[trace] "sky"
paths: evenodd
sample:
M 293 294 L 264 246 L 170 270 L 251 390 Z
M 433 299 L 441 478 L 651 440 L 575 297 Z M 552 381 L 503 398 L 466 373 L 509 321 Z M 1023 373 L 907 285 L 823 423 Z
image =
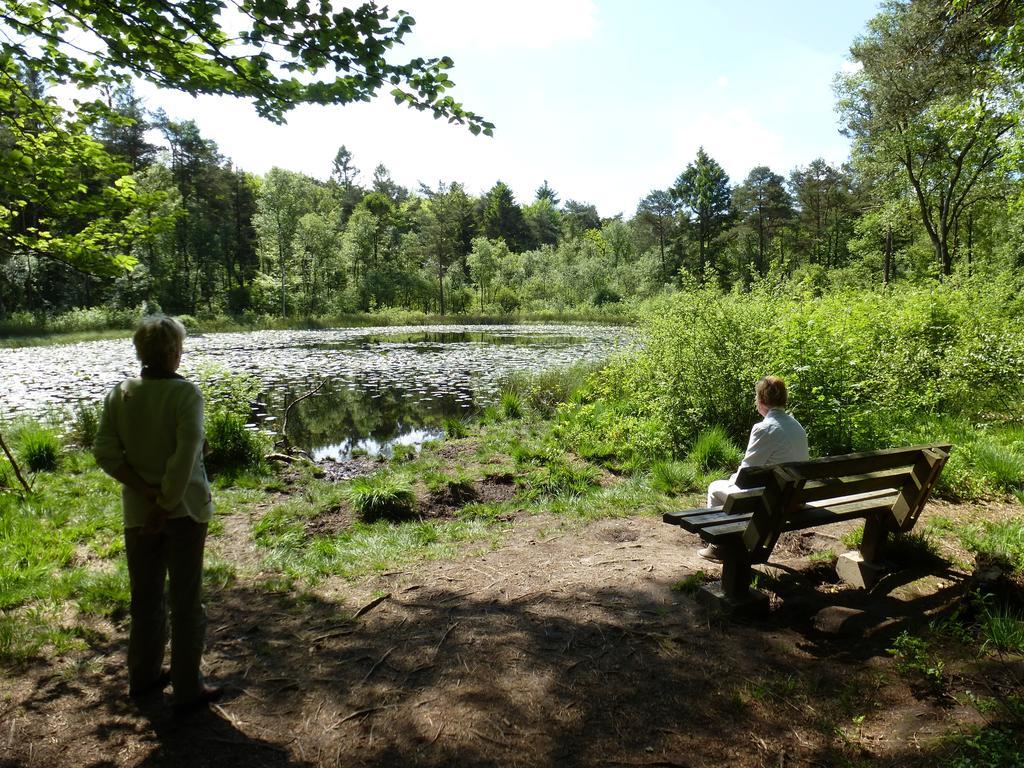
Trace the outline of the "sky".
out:
M 878 0 L 411 0 L 390 5 L 411 12 L 417 23 L 393 59 L 445 55 L 454 58 L 452 97 L 497 125 L 493 137 L 473 136 L 467 129 L 394 104 L 387 94 L 373 102 L 345 106 L 296 108 L 282 127 L 259 118 L 249 103 L 226 97 L 192 97 L 143 85 L 137 89 L 149 110 L 162 106 L 173 120 L 192 119 L 236 166 L 259 175 L 276 166 L 327 179 L 336 150 L 343 144 L 352 152 L 363 185 L 371 182 L 374 167 L 383 162 L 396 182 L 413 188 L 460 181 L 470 194 L 481 194 L 501 180 L 510 185 L 519 203 L 529 204 L 545 179 L 562 199 L 595 204 L 601 216 L 634 215 L 638 202 L 652 190 L 668 188 L 703 146 L 737 185 L 758 164 L 785 175 L 819 157 L 836 164 L 848 158 L 850 144 L 839 132 L 833 89 L 835 74 L 849 68 L 848 48 L 878 9 Z

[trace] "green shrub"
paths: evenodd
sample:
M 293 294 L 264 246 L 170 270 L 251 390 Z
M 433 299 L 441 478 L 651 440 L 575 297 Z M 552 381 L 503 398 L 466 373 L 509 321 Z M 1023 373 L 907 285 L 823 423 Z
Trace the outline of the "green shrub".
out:
M 989 727 L 974 729 L 967 733 L 957 735 L 949 739 L 947 743 L 952 753 L 951 757 L 941 763 L 949 768 L 1019 768 L 1024 762 L 1024 736 L 1006 727 Z
M 211 474 L 240 472 L 248 470 L 258 470 L 263 466 L 264 456 L 268 447 L 265 435 L 247 426 L 244 417 L 219 408 L 207 415 L 206 432 L 209 450 L 205 460 Z
M 559 496 L 578 497 L 588 494 L 599 484 L 600 470 L 588 464 L 580 466 L 572 464 L 564 459 L 550 462 L 529 481 L 529 485 L 535 492 L 548 496 Z
M 723 428 L 716 426 L 700 432 L 692 447 L 688 457 L 689 461 L 703 472 L 721 471 L 725 472 L 734 469 L 742 461 L 743 453 L 729 439 Z
M 894 656 L 899 671 L 904 674 L 917 673 L 921 675 L 934 687 L 939 688 L 945 686 L 944 661 L 934 653 L 927 640 L 904 631 L 899 635 L 895 639 L 889 653 Z
M 30 472 L 52 471 L 57 468 L 61 447 L 61 442 L 57 432 L 53 429 L 34 422 L 29 422 L 16 431 L 14 438 L 17 454 Z
M 922 288 L 902 284 L 899 291 L 845 288 L 818 295 L 804 286 L 772 277 L 755 283 L 748 292 L 723 293 L 713 288 L 685 284 L 680 292 L 651 299 L 641 310 L 641 343 L 633 354 L 611 362 L 594 381 L 581 409 L 567 409 L 564 427 L 581 444 L 587 432 L 601 444 L 617 447 L 621 462 L 636 454 L 635 446 L 653 436 L 660 442 L 648 457 L 682 454 L 709 424 L 721 425 L 731 440 L 742 442 L 757 417 L 752 408 L 753 383 L 765 374 L 780 374 L 789 385 L 791 409 L 806 427 L 813 453 L 825 455 L 901 445 L 938 413 L 969 427 L 968 439 L 984 431 L 986 422 L 1020 421 L 1024 379 L 1024 324 L 1015 279 L 952 281 Z M 997 487 L 1020 492 L 1018 455 L 1024 456 L 1024 445 L 998 441 L 1017 453 L 982 449 L 979 467 L 956 454 L 944 474 L 941 490 L 966 497 L 980 495 Z M 603 419 L 604 412 L 613 413 L 614 427 Z M 642 437 L 633 432 L 650 430 L 651 423 L 658 427 Z M 601 402 L 602 409 L 584 410 Z
M 515 292 L 506 286 L 499 288 L 495 296 L 495 301 L 499 309 L 502 314 L 511 314 L 517 311 L 520 307 L 521 303 L 519 298 Z
M 251 375 L 234 373 L 223 366 L 214 364 L 203 364 L 195 371 L 195 378 L 203 394 L 207 410 L 224 410 L 246 418 L 249 416 L 252 402 L 258 398 L 262 388 L 261 382 Z
M 346 498 L 363 521 L 372 522 L 381 519 L 401 520 L 411 517 L 415 509 L 416 501 L 415 493 L 408 479 L 394 472 L 379 472 L 375 474 L 353 479 L 346 490 Z
M 501 393 L 500 402 L 500 409 L 503 416 L 507 419 L 518 419 L 522 417 L 523 413 L 523 408 L 522 401 L 517 393 L 512 391 L 505 391 Z
M 86 449 L 92 448 L 99 426 L 100 415 L 102 406 L 98 404 L 79 403 L 75 408 L 71 422 L 70 435 L 75 444 Z
M 456 417 L 446 417 L 443 422 L 443 428 L 447 437 L 453 439 L 460 439 L 466 437 L 469 431 L 469 427 L 463 419 Z

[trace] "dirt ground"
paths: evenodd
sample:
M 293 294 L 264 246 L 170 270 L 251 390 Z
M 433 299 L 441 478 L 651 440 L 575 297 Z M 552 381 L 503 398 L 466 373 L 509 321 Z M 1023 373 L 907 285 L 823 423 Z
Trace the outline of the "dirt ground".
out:
M 454 560 L 428 561 L 352 583 L 334 579 L 303 595 L 269 593 L 254 586 L 259 561 L 249 543 L 246 515 L 231 517 L 209 549 L 238 562 L 242 578 L 210 596 L 206 668 L 212 681 L 228 687 L 220 705 L 184 720 L 172 718 L 169 696 L 140 706 L 125 699 L 125 626 L 109 626 L 87 654 L 18 669 L 4 681 L 0 702 L 0 766 L 207 766 L 289 767 L 340 766 L 734 766 L 934 765 L 941 734 L 985 722 L 978 709 L 899 674 L 887 649 L 898 632 L 946 612 L 970 586 L 970 573 L 952 568 L 890 575 L 870 594 L 837 584 L 831 566 L 809 560 L 811 552 L 841 549 L 841 526 L 783 538 L 770 568 L 774 593 L 771 614 L 761 619 L 726 619 L 709 613 L 678 583 L 701 570 L 713 578 L 718 567 L 698 558 L 695 538 L 648 516 L 583 523 L 522 513 L 496 549 L 471 544 Z M 1024 680 L 1024 659 L 985 658 L 946 673 L 962 688 L 981 696 Z M 932 505 L 924 513 L 975 520 L 1019 513 L 1019 507 Z M 344 520 L 321 520 L 308 532 L 318 533 Z

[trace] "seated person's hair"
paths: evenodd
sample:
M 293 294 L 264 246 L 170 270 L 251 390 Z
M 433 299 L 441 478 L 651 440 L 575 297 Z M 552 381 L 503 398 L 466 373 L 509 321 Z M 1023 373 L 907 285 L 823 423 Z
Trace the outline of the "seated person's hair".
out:
M 142 318 L 133 336 L 133 341 L 138 358 L 144 366 L 159 369 L 165 368 L 172 356 L 181 351 L 186 333 L 185 327 L 176 319 L 162 315 L 152 315 Z
M 785 383 L 781 378 L 774 376 L 766 376 L 758 381 L 755 387 L 755 391 L 759 401 L 769 408 L 784 408 L 789 400 Z

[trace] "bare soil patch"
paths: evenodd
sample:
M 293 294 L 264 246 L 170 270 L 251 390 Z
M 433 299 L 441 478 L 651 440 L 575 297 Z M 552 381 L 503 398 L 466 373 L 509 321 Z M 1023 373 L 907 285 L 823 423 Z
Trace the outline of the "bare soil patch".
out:
M 764 570 L 777 594 L 771 615 L 761 620 L 723 620 L 705 612 L 678 584 L 699 571 L 713 578 L 719 567 L 697 557 L 698 540 L 650 517 L 599 520 L 590 524 L 544 515 L 520 514 L 499 547 L 482 552 L 472 544 L 456 559 L 424 562 L 354 582 L 333 579 L 301 594 L 268 592 L 248 576 L 209 596 L 207 667 L 212 680 L 229 686 L 227 698 L 208 712 L 181 722 L 172 718 L 169 697 L 138 707 L 125 700 L 124 625 L 106 625 L 85 653 L 6 671 L 0 702 L 0 766 L 530 766 L 720 766 L 935 765 L 942 734 L 986 721 L 953 693 L 969 688 L 980 696 L 1024 680 L 1024 658 L 982 657 L 946 670 L 953 687 L 940 692 L 898 673 L 888 649 L 899 632 L 948 613 L 971 585 L 970 572 L 953 566 L 937 572 L 896 571 L 870 595 L 821 579 L 827 565 L 807 561 L 812 553 L 841 546 L 842 525 L 781 541 L 775 562 Z M 251 549 L 247 519 L 230 519 L 210 548 L 220 556 L 241 557 Z M 935 504 L 924 512 L 961 520 L 997 519 L 1010 508 Z M 341 507 L 311 521 L 306 533 L 319 536 L 347 520 Z

